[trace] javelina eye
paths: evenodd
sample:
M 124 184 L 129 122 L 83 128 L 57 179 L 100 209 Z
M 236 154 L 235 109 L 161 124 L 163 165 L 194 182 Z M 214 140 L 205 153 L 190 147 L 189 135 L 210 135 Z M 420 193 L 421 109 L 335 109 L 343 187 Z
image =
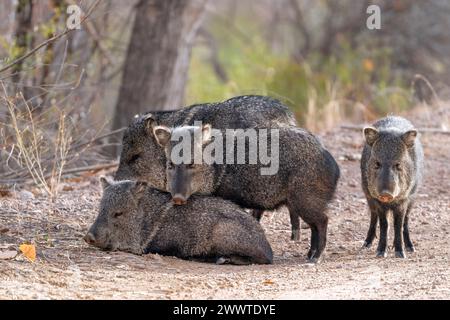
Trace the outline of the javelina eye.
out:
M 381 163 L 377 161 L 375 163 L 375 169 L 379 169 L 381 167 Z
M 174 166 L 173 162 L 169 161 L 167 164 L 168 169 L 173 169 L 174 167 Z
M 122 213 L 124 212 L 117 212 L 115 213 L 114 214 L 114 218 L 116 218 L 124 214 Z
M 394 165 L 394 168 L 397 170 L 401 170 L 401 166 L 400 163 L 398 163 Z
M 137 162 L 135 161 L 138 160 L 140 156 L 140 154 L 136 154 L 134 155 L 130 158 L 128 162 L 131 163 Z

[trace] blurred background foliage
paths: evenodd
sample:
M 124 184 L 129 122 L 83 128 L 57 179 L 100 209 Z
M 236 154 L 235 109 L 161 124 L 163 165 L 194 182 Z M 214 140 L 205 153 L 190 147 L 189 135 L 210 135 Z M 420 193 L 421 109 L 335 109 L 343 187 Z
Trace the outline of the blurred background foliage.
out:
M 172 88 L 164 83 L 157 91 L 171 90 L 164 99 L 145 97 L 144 105 L 137 108 L 129 107 L 130 114 L 116 112 L 126 66 L 138 63 L 128 60 L 127 52 L 138 6 L 146 3 L 154 7 L 169 3 L 163 10 L 171 10 L 174 21 L 179 17 L 174 16 L 177 1 L 137 0 L 124 2 L 119 0 L 102 0 L 85 27 L 50 45 L 14 69 L 15 73 L 2 78 L 10 93 L 22 91 L 34 108 L 62 99 L 68 104 L 77 104 L 88 125 L 96 128 L 105 126 L 104 120 L 112 121 L 114 116 L 132 118 L 133 112 L 164 108 L 172 109 L 195 103 L 218 101 L 242 94 L 259 94 L 277 97 L 291 107 L 301 124 L 317 131 L 342 121 L 369 121 L 379 116 L 404 110 L 416 104 L 412 83 L 415 73 L 424 75 L 443 98 L 447 98 L 450 79 L 446 71 L 450 63 L 450 2 L 439 0 L 410 1 L 406 0 L 276 0 L 219 1 L 193 0 L 182 2 L 196 4 L 197 11 L 188 13 L 201 23 L 195 28 L 188 65 L 181 74 L 187 73 L 186 81 L 178 81 L 183 88 Z M 3 0 L 0 5 L 0 57 L 3 64 L 20 56 L 37 44 L 64 30 L 67 5 L 76 3 L 86 10 L 96 0 Z M 367 30 L 367 6 L 375 4 L 381 8 L 382 30 Z M 430 88 L 421 91 L 420 100 L 430 100 Z M 183 44 L 174 40 L 174 46 Z
M 273 26 L 267 16 L 254 10 L 237 10 L 235 14 L 225 14 L 227 9 L 218 9 L 207 17 L 193 50 L 185 101 L 190 104 L 200 101 L 216 101 L 243 94 L 262 94 L 277 97 L 291 107 L 300 123 L 314 129 L 323 129 L 325 115 L 331 112 L 336 121 L 349 120 L 366 121 L 385 114 L 399 112 L 414 105 L 411 87 L 413 68 L 407 72 L 396 66 L 395 50 L 375 36 L 375 30 L 371 36 L 365 26 L 365 20 L 368 16 L 364 10 L 367 6 L 363 0 L 358 3 L 343 0 L 334 4 L 341 9 L 337 15 L 359 15 L 359 18 L 343 19 L 340 26 L 335 26 L 331 36 L 318 39 L 315 45 L 303 43 L 306 36 L 310 42 L 320 32 L 303 30 L 306 26 L 299 27 L 296 15 L 290 17 L 292 7 L 312 15 L 322 12 L 322 19 L 318 18 L 314 25 L 319 29 L 327 29 L 329 14 L 323 12 L 331 9 L 330 1 L 307 2 L 303 1 L 282 1 L 275 7 L 280 13 L 270 13 L 279 19 Z M 296 35 L 298 38 L 280 37 L 278 33 Z M 299 28 L 309 35 L 299 34 Z M 330 47 L 326 47 L 326 42 L 334 42 Z M 263 1 L 262 7 L 271 5 Z M 216 40 L 212 46 L 210 37 Z M 236 3 L 239 8 L 247 6 Z M 329 109 L 329 105 L 334 105 L 334 110 Z
M 450 96 L 450 0 L 210 0 L 0 0 L 0 70 L 42 43 L 65 31 L 69 5 L 77 4 L 85 13 L 94 6 L 92 13 L 81 28 L 47 44 L 26 59 L 0 72 L 0 178 L 11 179 L 19 169 L 25 172 L 23 155 L 17 147 L 19 141 L 24 141 L 22 148 L 35 150 L 36 158 L 30 166 L 42 163 L 41 155 L 57 153 L 62 144 L 58 136 L 78 147 L 69 147 L 63 162 L 65 166 L 91 165 L 95 163 L 108 163 L 120 150 L 120 130 L 113 137 L 107 132 L 127 126 L 136 114 L 149 111 L 177 109 L 192 104 L 220 101 L 237 95 L 256 94 L 274 96 L 291 108 L 301 125 L 315 132 L 322 132 L 347 122 L 356 123 L 369 122 L 384 115 L 401 112 L 422 103 L 432 104 L 437 100 L 448 100 Z M 381 11 L 381 30 L 369 30 L 366 26 L 368 5 L 377 4 Z M 33 145 L 22 138 L 30 129 L 38 139 Z M 46 177 L 51 169 L 42 168 L 41 176 Z M 64 129 L 54 119 L 63 119 Z M 29 127 L 32 118 L 39 126 Z M 11 121 L 12 117 L 18 119 L 16 128 Z M 87 145 L 93 153 L 85 151 Z

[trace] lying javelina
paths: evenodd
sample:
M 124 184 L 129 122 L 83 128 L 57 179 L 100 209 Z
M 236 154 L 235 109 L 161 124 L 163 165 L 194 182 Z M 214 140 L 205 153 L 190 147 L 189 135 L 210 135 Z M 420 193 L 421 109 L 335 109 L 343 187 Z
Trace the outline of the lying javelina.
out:
M 243 264 L 272 264 L 272 250 L 259 223 L 239 207 L 232 203 L 219 198 L 207 197 L 194 197 L 187 206 L 172 206 L 170 194 L 148 187 L 145 182 L 122 181 L 118 182 L 108 182 L 105 178 L 101 178 L 103 189 L 103 195 L 100 205 L 99 215 L 83 239 L 88 243 L 105 250 L 120 250 L 136 254 L 155 253 L 166 255 L 172 255 L 185 259 L 193 259 L 220 263 Z

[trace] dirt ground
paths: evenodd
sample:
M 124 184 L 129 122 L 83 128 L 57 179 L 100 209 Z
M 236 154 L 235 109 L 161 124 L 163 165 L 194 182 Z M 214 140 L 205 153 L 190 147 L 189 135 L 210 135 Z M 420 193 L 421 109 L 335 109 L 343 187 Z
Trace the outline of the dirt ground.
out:
M 27 192 L 17 192 L 5 197 L 0 197 L 0 252 L 9 249 L 17 250 L 19 244 L 32 241 L 37 247 L 37 259 L 33 264 L 20 255 L 11 260 L 0 260 L 0 299 L 391 299 L 450 299 L 450 135 L 436 134 L 422 134 L 426 160 L 426 175 L 418 194 L 416 207 L 412 213 L 410 225 L 412 238 L 417 250 L 405 259 L 394 258 L 391 247 L 387 258 L 375 258 L 377 238 L 371 250 L 360 250 L 369 225 L 369 215 L 360 185 L 359 156 L 362 146 L 361 132 L 336 128 L 321 137 L 340 164 L 342 173 L 335 201 L 331 204 L 327 250 L 322 263 L 315 265 L 304 262 L 309 243 L 309 229 L 303 229 L 300 243 L 290 242 L 290 227 L 288 215 L 285 210 L 265 214 L 262 223 L 274 251 L 274 264 L 265 266 L 220 266 L 155 255 L 137 256 L 121 252 L 107 253 L 88 246 L 81 239 L 95 217 L 101 189 L 96 175 L 67 181 L 59 198 L 53 205 L 45 196 L 33 196 Z M 430 114 L 417 111 L 408 115 L 418 127 L 432 127 L 436 125 L 430 119 L 442 119 L 450 116 L 450 107 L 444 107 Z

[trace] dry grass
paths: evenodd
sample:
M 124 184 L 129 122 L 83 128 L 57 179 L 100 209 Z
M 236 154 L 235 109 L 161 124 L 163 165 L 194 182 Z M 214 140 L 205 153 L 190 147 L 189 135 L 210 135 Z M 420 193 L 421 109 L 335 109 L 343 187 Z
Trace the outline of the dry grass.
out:
M 50 137 L 45 135 L 44 130 L 47 125 L 55 125 L 51 123 L 42 124 L 37 122 L 29 105 L 20 92 L 19 97 L 24 103 L 24 111 L 20 110 L 14 103 L 12 99 L 7 96 L 6 90 L 2 83 L 5 96 L 2 97 L 8 108 L 10 122 L 9 125 L 13 134 L 12 137 L 13 141 L 9 160 L 12 159 L 19 167 L 26 168 L 33 180 L 34 184 L 43 189 L 51 199 L 56 198 L 63 170 L 67 161 L 67 157 L 72 140 L 72 134 L 66 123 L 66 115 L 63 111 L 57 110 L 56 112 L 58 117 L 54 136 Z M 43 156 L 52 155 L 51 159 L 45 167 Z

